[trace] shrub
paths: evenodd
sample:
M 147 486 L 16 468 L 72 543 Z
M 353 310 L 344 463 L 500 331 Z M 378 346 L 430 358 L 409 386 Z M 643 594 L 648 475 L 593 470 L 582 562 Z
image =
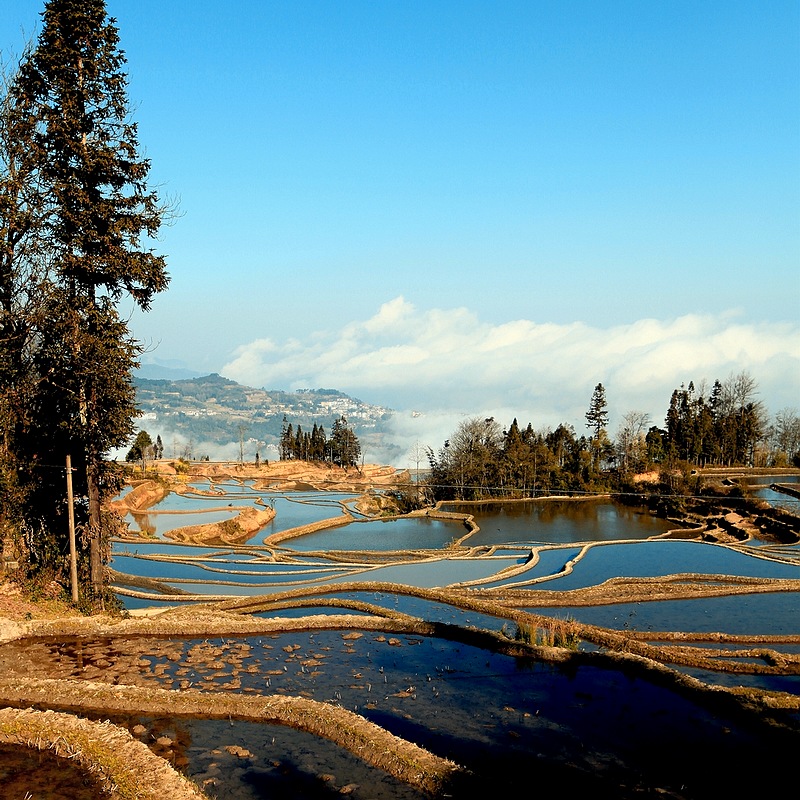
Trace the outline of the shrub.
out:
M 556 618 L 543 628 L 523 622 L 518 622 L 513 637 L 509 636 L 506 626 L 501 629 L 503 635 L 528 645 L 556 647 L 577 650 L 580 639 L 575 621 L 570 618 L 564 620 Z

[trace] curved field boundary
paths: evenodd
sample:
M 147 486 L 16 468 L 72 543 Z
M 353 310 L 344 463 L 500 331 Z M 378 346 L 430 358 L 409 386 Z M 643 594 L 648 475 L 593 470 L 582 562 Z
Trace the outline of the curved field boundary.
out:
M 16 706 L 56 706 L 62 710 L 85 713 L 98 712 L 124 715 L 133 711 L 143 714 L 226 719 L 287 725 L 325 738 L 348 750 L 366 762 L 429 794 L 436 794 L 458 773 L 463 771 L 461 767 L 391 733 L 347 709 L 301 697 L 281 696 L 247 696 L 184 690 L 180 691 L 57 679 L 16 679 L 13 683 L 0 679 L 0 695 L 2 702 Z M 147 749 L 143 744 L 110 730 L 110 724 L 107 733 L 111 745 L 91 750 L 90 732 L 84 731 L 77 737 L 73 752 L 82 753 L 86 763 L 115 783 L 120 779 L 132 782 L 140 773 L 134 762 L 143 760 L 139 755 L 140 748 Z M 35 718 L 26 725 L 19 724 L 24 734 L 35 740 L 37 733 L 30 737 L 32 727 L 49 741 L 68 743 L 67 735 L 74 725 L 76 718 L 66 714 L 48 716 L 52 724 L 48 727 Z M 203 794 L 197 791 L 193 794 L 165 793 L 140 795 L 144 798 L 202 798 Z M 115 748 L 130 745 L 136 757 L 130 759 Z M 12 726 L 19 717 L 8 711 L 1 721 L 10 715 Z M 119 798 L 141 797 L 135 794 L 117 794 Z M 123 768 L 129 763 L 133 769 L 126 772 Z M 0 732 L 5 729 L 0 721 Z
M 174 770 L 165 760 L 153 754 L 145 744 L 135 739 L 125 730 L 108 722 L 95 722 L 64 713 L 26 709 L 0 708 L 0 742 L 53 753 L 74 762 L 80 770 L 92 776 L 103 789 L 103 796 L 116 800 L 194 800 L 204 800 L 207 796 L 197 786 Z
M 257 632 L 345 628 L 402 632 L 441 637 L 517 657 L 530 658 L 552 664 L 588 665 L 620 671 L 663 685 L 709 709 L 717 709 L 746 724 L 761 736 L 776 735 L 776 742 L 797 745 L 797 695 L 753 689 L 728 689 L 713 687 L 667 666 L 667 662 L 724 671 L 790 675 L 800 672 L 799 659 L 767 649 L 764 637 L 681 636 L 677 646 L 655 646 L 644 638 L 570 621 L 555 620 L 470 596 L 432 590 L 420 591 L 387 584 L 373 584 L 370 590 L 393 591 L 447 600 L 454 605 L 503 616 L 531 633 L 557 624 L 568 634 L 600 645 L 600 651 L 589 652 L 513 639 L 500 633 L 420 620 L 383 609 L 384 616 L 327 615 L 322 617 L 261 619 L 246 615 L 288 601 L 308 601 L 295 591 L 276 596 L 235 600 L 190 610 L 177 609 L 148 619 L 123 620 L 101 626 L 91 620 L 69 620 L 73 635 L 204 637 L 215 635 L 241 636 Z M 439 794 L 466 778 L 466 771 L 338 706 L 297 697 L 274 695 L 245 696 L 193 690 L 172 690 L 85 681 L 0 677 L 0 705 L 45 707 L 82 713 L 134 713 L 244 720 L 288 725 L 329 739 L 366 761 L 429 794 Z M 720 664 L 720 652 L 687 649 L 684 644 L 692 639 L 761 645 L 725 654 Z M 33 625 L 27 636 L 64 635 L 64 621 Z M 674 640 L 671 635 L 647 632 L 647 638 Z M 740 658 L 763 660 L 769 663 L 754 664 L 735 663 Z M 378 611 L 369 604 L 359 603 L 359 612 Z
M 354 521 L 354 517 L 347 510 L 346 513 L 339 517 L 334 517 L 318 521 L 271 534 L 263 539 L 265 546 L 275 546 L 288 540 L 300 537 L 304 535 L 347 525 Z

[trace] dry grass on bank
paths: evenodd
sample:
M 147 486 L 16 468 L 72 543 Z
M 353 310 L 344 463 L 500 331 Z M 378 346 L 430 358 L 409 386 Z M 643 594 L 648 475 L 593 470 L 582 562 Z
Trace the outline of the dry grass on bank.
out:
M 601 585 L 571 592 L 529 589 L 490 590 L 464 586 L 439 591 L 367 582 L 291 590 L 267 596 L 181 607 L 142 617 L 79 616 L 55 599 L 31 604 L 12 584 L 0 582 L 0 641 L 40 636 L 180 637 L 245 636 L 276 631 L 334 628 L 402 632 L 453 638 L 476 646 L 551 663 L 589 663 L 649 678 L 710 707 L 740 715 L 768 730 L 798 729 L 786 724 L 800 708 L 800 698 L 785 693 L 713 687 L 675 671 L 669 665 L 694 666 L 716 671 L 800 675 L 800 657 L 778 652 L 769 644 L 800 644 L 800 637 L 738 637 L 708 634 L 622 632 L 533 614 L 521 609 L 538 606 L 575 606 L 781 591 L 800 591 L 800 581 L 735 578 L 728 576 L 682 575 L 648 579 L 613 579 Z M 346 709 L 298 697 L 230 695 L 66 680 L 0 677 L 0 704 L 17 707 L 0 711 L 0 741 L 26 747 L 36 746 L 72 759 L 104 785 L 112 798 L 202 798 L 204 794 L 127 733 L 107 723 L 91 723 L 67 713 L 132 713 L 241 719 L 286 724 L 330 739 L 372 764 L 427 793 L 436 794 L 460 771 L 459 767 L 393 735 Z M 429 623 L 370 604 L 326 598 L 325 593 L 352 591 L 405 593 L 504 618 L 534 634 L 530 643 L 496 633 Z M 208 466 L 210 477 L 257 478 L 266 486 L 310 484 L 311 475 L 282 466 L 255 476 L 250 468 Z M 254 611 L 297 607 L 329 604 L 336 614 L 289 619 L 251 617 Z M 592 653 L 551 646 L 557 639 L 590 641 L 601 649 Z M 163 489 L 150 486 L 132 498 L 141 509 Z M 721 642 L 741 646 L 721 655 L 719 650 L 688 645 L 692 642 Z M 17 710 L 33 705 L 58 711 L 40 712 Z M 317 482 L 334 481 L 334 476 L 315 475 Z
M 30 708 L 18 709 L 0 709 L 0 742 L 36 750 L 47 750 L 62 758 L 69 759 L 96 782 L 102 797 L 117 800 L 202 800 L 207 797 L 196 785 L 176 772 L 165 760 L 157 756 L 143 743 L 133 738 L 128 732 L 109 722 L 94 722 L 69 714 L 52 711 L 37 711 Z

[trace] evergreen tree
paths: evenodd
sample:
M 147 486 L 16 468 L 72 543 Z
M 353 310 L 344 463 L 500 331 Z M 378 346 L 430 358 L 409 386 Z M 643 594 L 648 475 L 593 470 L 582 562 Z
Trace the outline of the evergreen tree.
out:
M 131 462 L 141 461 L 142 466 L 142 470 L 146 470 L 146 460 L 152 456 L 157 458 L 157 447 L 154 447 L 149 433 L 142 429 L 137 435 L 131 447 L 126 456 L 126 461 Z
M 315 461 L 324 461 L 326 457 L 326 437 L 323 426 L 315 423 L 312 429 L 310 447 L 310 458 Z
M 295 447 L 296 443 L 294 433 L 293 425 L 288 423 L 283 432 L 281 440 L 281 458 L 284 460 L 293 460 L 296 456 Z
M 656 426 L 651 426 L 648 431 L 645 438 L 647 459 L 649 463 L 659 464 L 665 458 L 665 454 L 664 442 L 666 438 L 666 432 Z
M 585 416 L 587 421 L 587 427 L 593 430 L 595 438 L 599 437 L 601 430 L 605 429 L 608 423 L 608 416 L 605 390 L 602 383 L 598 383 L 595 388 L 592 395 L 589 408 Z
M 668 454 L 674 458 L 689 459 L 689 443 L 691 439 L 691 433 L 692 421 L 689 414 L 689 406 L 686 390 L 682 384 L 680 388 L 673 391 L 665 420 L 668 443 Z
M 304 434 L 300 425 L 298 424 L 294 439 L 293 450 L 294 458 L 300 460 L 304 460 Z
M 534 432 L 530 422 L 522 432 L 516 420 L 502 433 L 493 418 L 476 418 L 463 420 L 438 453 L 427 449 L 431 470 L 426 484 L 428 493 L 436 500 L 475 500 L 489 497 L 514 495 L 531 496 L 551 490 L 570 490 L 607 487 L 608 476 L 601 476 L 594 462 L 594 451 L 585 437 L 576 440 L 572 426 L 561 425 L 554 431 L 546 434 Z M 613 460 L 613 446 L 603 428 L 592 447 L 597 449 L 598 460 Z
M 534 444 L 530 439 L 526 440 L 521 432 L 516 418 L 514 418 L 508 431 L 504 431 L 503 454 L 503 463 L 500 472 L 500 477 L 503 487 L 513 490 L 518 490 L 525 494 L 528 490 L 529 483 L 533 482 L 536 470 Z
M 695 418 L 696 434 L 696 454 L 697 462 L 703 466 L 716 460 L 717 449 L 714 434 L 714 420 L 713 413 L 709 404 L 701 395 L 697 401 Z
M 3 72 L 0 105 L 0 533 L 11 538 L 24 522 L 30 488 L 26 481 L 27 470 L 19 468 L 20 443 L 33 421 L 30 399 L 37 386 L 37 379 L 33 371 L 32 358 L 38 333 L 46 323 L 41 291 L 46 273 L 46 237 L 42 223 L 46 210 L 45 198 L 38 178 L 36 152 L 29 144 L 36 123 L 28 103 L 11 91 L 16 75 Z
M 279 460 L 288 460 L 290 457 L 289 453 L 291 445 L 291 439 L 292 433 L 285 413 L 282 420 L 281 431 L 279 446 Z
M 329 444 L 331 448 L 331 456 L 333 463 L 346 468 L 357 465 L 361 455 L 361 449 L 360 444 L 354 432 L 350 429 L 344 416 L 340 416 L 334 423 Z
M 563 468 L 567 462 L 570 452 L 574 449 L 575 437 L 575 432 L 573 428 L 562 423 L 553 431 L 545 436 L 545 442 L 552 453 L 558 467 Z
M 742 372 L 723 383 L 715 380 L 710 398 L 704 398 L 702 392 L 696 395 L 694 383 L 690 382 L 687 389 L 682 386 L 673 391 L 665 421 L 666 429 L 664 439 L 667 456 L 702 465 L 713 463 L 728 466 L 735 464 L 754 465 L 759 444 L 766 438 L 767 422 L 763 405 L 755 399 L 757 384 L 748 374 Z
M 52 467 L 71 455 L 75 466 L 74 485 L 78 520 L 89 540 L 89 573 L 95 594 L 102 590 L 104 550 L 101 511 L 103 498 L 116 491 L 118 484 L 104 454 L 129 440 L 136 410 L 130 372 L 140 351 L 115 306 L 127 293 L 142 310 L 148 310 L 154 294 L 167 288 L 165 262 L 150 247 L 166 212 L 147 185 L 149 162 L 140 157 L 136 126 L 129 119 L 123 55 L 114 21 L 107 18 L 104 0 L 47 0 L 38 44 L 24 58 L 6 99 L 17 114 L 18 149 L 3 158 L 25 152 L 30 185 L 36 188 L 36 203 L 23 222 L 36 234 L 28 239 L 45 245 L 32 248 L 38 281 L 33 288 L 42 317 L 32 320 L 35 329 L 25 366 L 32 389 L 27 405 L 30 422 L 13 444 L 29 496 L 25 506 L 28 541 L 36 550 L 38 530 L 61 539 L 54 550 L 64 549 L 62 531 L 66 531 L 63 475 L 56 481 Z M 0 207 L 14 212 L 3 220 L 5 241 L 18 235 L 20 195 L 14 186 L 4 182 Z M 30 267 L 17 251 L 11 269 L 18 276 Z M 23 342 L 12 343 L 16 353 Z
M 587 421 L 587 427 L 594 431 L 591 439 L 592 451 L 592 472 L 595 473 L 599 471 L 604 454 L 608 454 L 612 449 L 605 430 L 608 423 L 608 416 L 605 390 L 602 383 L 597 383 L 592 395 L 589 408 L 585 416 Z

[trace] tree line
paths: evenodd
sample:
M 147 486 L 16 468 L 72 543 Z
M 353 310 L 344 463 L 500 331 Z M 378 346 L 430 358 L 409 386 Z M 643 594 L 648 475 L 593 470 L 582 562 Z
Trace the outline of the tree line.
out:
M 27 47 L 0 87 L 0 525 L 5 542 L 12 539 L 28 572 L 59 571 L 68 549 L 67 457 L 71 464 L 78 563 L 85 600 L 103 599 L 109 536 L 116 519 L 104 512 L 104 501 L 120 490 L 120 475 L 105 455 L 131 441 L 137 411 L 131 373 L 141 352 L 118 305 L 127 297 L 141 310 L 148 310 L 154 296 L 168 287 L 165 259 L 154 251 L 154 240 L 169 211 L 148 184 L 149 161 L 141 156 L 136 125 L 129 116 L 125 62 L 114 20 L 107 17 L 104 0 L 46 0 L 39 39 Z
M 279 445 L 279 459 L 284 460 L 299 460 L 315 462 L 328 462 L 346 468 L 358 466 L 361 456 L 361 448 L 358 438 L 349 426 L 345 417 L 341 416 L 333 423 L 330 439 L 326 436 L 323 426 L 314 423 L 311 431 L 303 431 L 301 425 L 293 426 L 284 414 Z
M 129 113 L 125 59 L 114 20 L 107 17 L 105 0 L 46 0 L 41 31 L 0 85 L 0 534 L 15 545 L 27 573 L 62 576 L 69 550 L 69 518 L 74 512 L 78 566 L 84 598 L 93 601 L 104 597 L 109 537 L 120 521 L 103 508 L 121 487 L 121 474 L 106 454 L 131 442 L 137 410 L 131 373 L 142 351 L 119 308 L 125 298 L 145 312 L 169 283 L 164 257 L 156 252 L 155 238 L 171 212 L 148 183 L 150 164 L 140 153 L 137 128 Z M 598 383 L 586 418 L 591 435 L 579 437 L 570 425 L 539 431 L 513 423 L 505 430 L 491 418 L 466 421 L 437 454 L 429 452 L 433 482 L 444 494 L 481 495 L 498 487 L 518 492 L 605 486 L 614 476 L 677 460 L 707 464 L 756 463 L 763 459 L 798 464 L 798 420 L 790 409 L 770 423 L 746 376 L 714 387 L 709 395 L 691 385 L 674 392 L 663 428 L 651 426 L 645 415 L 628 414 L 615 442 L 608 436 L 604 388 Z M 358 439 L 341 416 L 327 438 L 320 425 L 308 432 L 287 425 L 281 436 L 281 457 L 326 461 L 346 467 L 356 466 L 362 454 Z M 76 502 L 68 503 L 66 464 Z
M 153 460 L 157 460 L 163 458 L 163 443 L 160 434 L 156 437 L 155 443 L 152 439 L 149 433 L 145 430 L 140 430 L 137 434 L 125 458 L 126 462 L 137 462 L 141 464 L 142 471 L 146 470 L 148 461 Z
M 690 466 L 800 466 L 800 417 L 795 409 L 782 409 L 771 421 L 758 395 L 757 383 L 743 372 L 724 382 L 715 381 L 709 393 L 691 383 L 672 392 L 663 427 L 651 424 L 648 414 L 633 411 L 624 415 L 614 439 L 607 433 L 608 413 L 604 384 L 596 384 L 585 416 L 588 434 L 579 435 L 571 424 L 562 423 L 554 429 L 535 430 L 530 423 L 521 428 L 516 417 L 506 429 L 493 418 L 474 417 L 463 421 L 437 452 L 427 449 L 430 471 L 427 483 L 432 499 L 478 499 L 495 496 L 523 496 L 562 491 L 605 491 L 624 488 L 636 474 L 654 471 L 670 474 Z

